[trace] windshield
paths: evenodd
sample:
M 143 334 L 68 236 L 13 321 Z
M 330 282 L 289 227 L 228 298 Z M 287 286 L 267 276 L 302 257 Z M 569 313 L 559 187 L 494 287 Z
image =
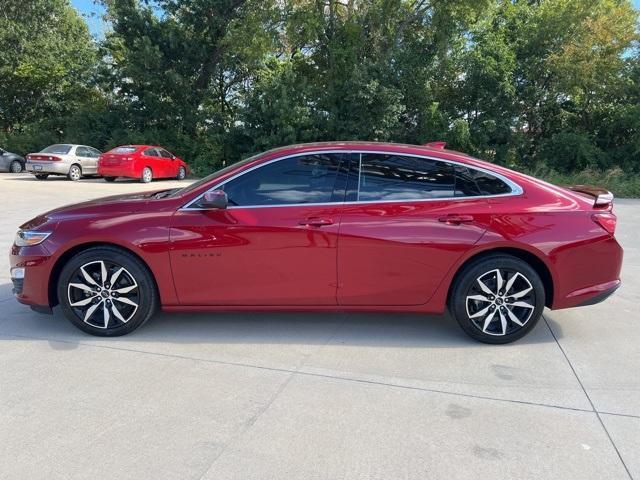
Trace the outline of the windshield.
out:
M 138 147 L 128 146 L 120 146 L 122 147 L 117 147 L 108 152 L 108 153 L 119 154 L 130 154 L 136 152 L 137 148 Z
M 261 153 L 235 163 L 221 169 L 173 193 L 182 195 L 183 194 L 188 193 L 196 189 L 210 181 L 231 171 L 235 169 L 253 161 L 263 155 L 265 155 Z
M 60 144 L 55 144 L 57 145 L 52 145 L 42 150 L 41 153 L 48 153 L 65 155 L 69 153 L 72 147 L 72 145 Z

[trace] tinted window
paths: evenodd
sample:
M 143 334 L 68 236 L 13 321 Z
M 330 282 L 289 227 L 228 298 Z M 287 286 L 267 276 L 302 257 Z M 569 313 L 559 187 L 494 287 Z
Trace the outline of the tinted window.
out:
M 510 193 L 511 191 L 511 187 L 501 180 L 487 173 L 475 170 L 471 170 L 473 176 L 479 188 L 483 195 L 494 195 Z
M 91 147 L 87 147 L 92 156 L 96 158 L 100 156 L 101 154 L 101 152 L 100 151 L 96 149 Z
M 408 157 L 390 154 L 362 154 L 358 199 L 362 201 L 395 200 L 416 200 L 436 198 L 449 198 L 454 196 L 454 172 L 452 164 L 446 162 L 414 157 Z
M 67 154 L 71 151 L 72 145 L 60 144 L 55 144 L 57 145 L 52 145 L 42 150 L 41 153 L 46 153 L 66 155 Z
M 137 151 L 137 147 L 124 146 L 122 147 L 118 147 L 113 149 L 108 153 L 121 154 L 131 154 Z
M 497 177 L 485 172 L 462 166 L 456 166 L 456 196 L 496 195 L 512 193 L 511 187 Z
M 144 151 L 143 154 L 149 156 L 159 157 L 159 155 L 156 149 L 153 148 L 149 148 Z
M 346 155 L 332 154 L 319 154 L 313 155 L 299 156 L 273 162 L 246 173 L 227 183 L 222 187 L 227 194 L 231 205 L 249 206 L 339 202 L 344 200 L 344 186 L 346 182 L 346 167 L 342 164 L 346 163 Z
M 172 159 L 173 157 L 170 153 L 163 149 L 157 149 L 161 157 L 165 158 Z

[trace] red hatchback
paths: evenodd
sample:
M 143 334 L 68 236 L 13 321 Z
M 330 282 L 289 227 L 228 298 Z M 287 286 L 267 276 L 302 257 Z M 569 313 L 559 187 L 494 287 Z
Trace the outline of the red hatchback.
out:
M 356 142 L 295 145 L 273 150 L 232 165 L 184 188 L 111 197 L 53 210 L 22 225 L 11 251 L 11 274 L 17 299 L 39 311 L 49 311 L 57 303 L 70 321 L 87 333 L 106 336 L 124 335 L 140 326 L 160 307 L 168 311 L 263 310 L 370 311 L 442 313 L 447 307 L 464 330 L 475 339 L 491 343 L 506 343 L 522 337 L 535 326 L 545 306 L 556 309 L 599 303 L 619 287 L 623 251 L 614 237 L 616 221 L 609 192 L 583 187 L 561 188 L 441 147 Z
M 127 145 L 117 147 L 101 155 L 98 164 L 98 174 L 104 177 L 106 181 L 113 182 L 118 177 L 125 177 L 138 179 L 145 184 L 156 178 L 174 178 L 180 180 L 184 179 L 189 171 L 185 162 L 161 147 L 146 145 Z

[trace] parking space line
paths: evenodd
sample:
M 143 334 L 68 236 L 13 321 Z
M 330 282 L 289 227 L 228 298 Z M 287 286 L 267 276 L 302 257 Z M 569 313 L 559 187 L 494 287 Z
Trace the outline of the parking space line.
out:
M 601 417 L 601 413 L 596 410 L 595 406 L 582 382 L 570 360 L 564 349 L 557 338 L 546 317 L 543 315 L 542 317 L 557 345 L 563 355 L 584 393 L 596 416 L 622 464 L 625 469 L 629 479 L 633 480 L 633 477 L 622 456 L 618 448 L 605 425 Z

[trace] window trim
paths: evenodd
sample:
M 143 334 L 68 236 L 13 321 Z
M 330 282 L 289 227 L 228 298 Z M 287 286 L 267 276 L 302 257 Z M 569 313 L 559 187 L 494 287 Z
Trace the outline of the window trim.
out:
M 283 156 L 264 162 L 237 173 L 227 179 L 216 184 L 182 206 L 178 210 L 195 211 L 207 211 L 212 209 L 206 208 L 190 207 L 201 199 L 207 192 L 219 189 L 227 183 L 247 173 L 275 162 L 301 156 L 328 154 L 358 154 L 359 158 L 358 169 L 358 189 L 356 201 L 309 203 L 299 203 L 272 205 L 264 205 L 228 206 L 227 209 L 272 208 L 314 206 L 349 205 L 389 203 L 409 203 L 443 201 L 457 201 L 473 199 L 509 197 L 522 195 L 524 191 L 520 185 L 501 174 L 484 168 L 453 160 L 418 154 L 371 150 L 361 150 L 357 149 L 349 150 L 339 149 L 341 150 L 324 150 L 301 152 Z M 511 189 L 510 193 L 485 195 L 419 199 L 369 200 L 359 201 L 362 154 L 397 155 L 425 159 L 453 164 L 480 171 L 493 176 L 507 184 Z

